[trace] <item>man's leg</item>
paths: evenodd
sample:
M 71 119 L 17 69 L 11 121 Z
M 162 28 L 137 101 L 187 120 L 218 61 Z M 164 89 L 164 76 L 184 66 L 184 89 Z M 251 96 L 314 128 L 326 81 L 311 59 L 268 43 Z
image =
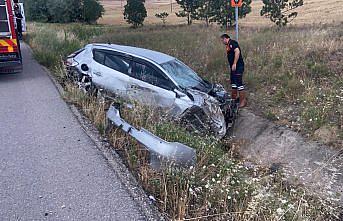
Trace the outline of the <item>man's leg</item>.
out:
M 231 88 L 232 86 L 231 93 L 231 99 L 232 99 L 236 100 L 238 97 L 238 89 L 236 84 L 236 80 L 234 75 L 232 71 L 231 74 Z
M 245 87 L 243 83 L 243 72 L 245 71 L 241 70 L 243 71 L 237 71 L 235 77 L 237 81 L 236 80 L 237 87 L 239 94 L 240 101 L 239 106 L 239 108 L 243 108 L 247 106 L 247 101 L 246 96 Z

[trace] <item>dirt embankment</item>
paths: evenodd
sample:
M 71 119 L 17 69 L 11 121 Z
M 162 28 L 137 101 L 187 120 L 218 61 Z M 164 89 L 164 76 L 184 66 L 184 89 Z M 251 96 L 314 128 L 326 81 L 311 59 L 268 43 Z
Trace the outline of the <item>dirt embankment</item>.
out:
M 335 201 L 339 201 L 343 204 L 343 149 L 331 148 L 312 141 L 308 141 L 294 131 L 277 125 L 265 119 L 254 114 L 247 110 L 243 110 L 240 114 L 235 133 L 236 140 L 243 145 L 238 149 L 239 153 L 248 159 L 260 164 L 268 166 L 274 169 L 282 168 L 292 181 L 298 183 L 305 184 L 310 190 Z

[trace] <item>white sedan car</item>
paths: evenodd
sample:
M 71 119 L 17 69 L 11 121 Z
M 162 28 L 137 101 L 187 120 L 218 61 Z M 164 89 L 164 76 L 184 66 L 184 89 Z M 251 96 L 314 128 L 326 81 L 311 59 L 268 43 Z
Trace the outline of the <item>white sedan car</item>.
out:
M 221 85 L 214 85 L 204 80 L 196 74 L 193 70 L 183 63 L 175 58 L 159 52 L 135 47 L 110 44 L 90 44 L 72 54 L 66 59 L 66 64 L 69 76 L 75 77 L 81 81 L 87 81 L 97 88 L 125 99 L 130 100 L 134 100 L 143 104 L 162 108 L 169 114 L 180 119 L 183 119 L 191 125 L 196 130 L 213 132 L 217 137 L 223 137 L 232 123 L 233 112 L 232 111 L 232 101 Z

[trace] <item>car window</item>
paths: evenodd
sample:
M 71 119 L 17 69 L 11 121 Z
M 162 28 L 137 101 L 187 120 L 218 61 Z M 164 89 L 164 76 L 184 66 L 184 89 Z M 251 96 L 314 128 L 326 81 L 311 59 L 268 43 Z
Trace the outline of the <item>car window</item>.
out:
M 105 55 L 106 54 L 102 51 L 98 50 L 94 50 L 93 53 L 93 59 L 97 62 L 104 65 Z
M 212 85 L 209 83 L 205 81 L 200 77 L 198 76 L 196 72 L 180 61 L 175 59 L 171 61 L 161 64 L 161 66 L 169 75 L 175 82 L 183 88 L 189 88 L 198 89 L 202 91 L 206 92 L 212 89 Z
M 145 82 L 168 90 L 172 90 L 174 88 L 174 84 L 170 81 L 170 79 L 163 74 L 164 73 L 157 70 L 150 65 L 143 63 L 138 62 L 134 62 L 134 69 L 132 75 L 132 77 Z
M 128 59 L 121 56 L 113 55 L 109 54 L 105 54 L 105 58 L 104 65 L 110 68 L 125 74 L 128 74 L 130 71 L 130 63 L 132 63 Z
M 93 53 L 93 57 L 95 61 L 114 70 L 118 71 L 122 73 L 127 74 L 131 73 L 132 68 L 130 67 L 131 63 L 130 59 L 127 58 L 116 54 L 114 54 L 109 51 L 98 50 L 94 50 Z

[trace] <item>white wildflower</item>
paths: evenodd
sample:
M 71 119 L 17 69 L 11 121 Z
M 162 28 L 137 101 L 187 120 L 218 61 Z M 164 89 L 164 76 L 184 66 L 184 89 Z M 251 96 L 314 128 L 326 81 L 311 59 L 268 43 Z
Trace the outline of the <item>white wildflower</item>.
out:
M 284 214 L 284 210 L 282 208 L 278 208 L 276 211 L 278 215 L 283 215 Z
M 293 204 L 290 204 L 289 203 L 288 208 L 293 209 L 295 208 Z

